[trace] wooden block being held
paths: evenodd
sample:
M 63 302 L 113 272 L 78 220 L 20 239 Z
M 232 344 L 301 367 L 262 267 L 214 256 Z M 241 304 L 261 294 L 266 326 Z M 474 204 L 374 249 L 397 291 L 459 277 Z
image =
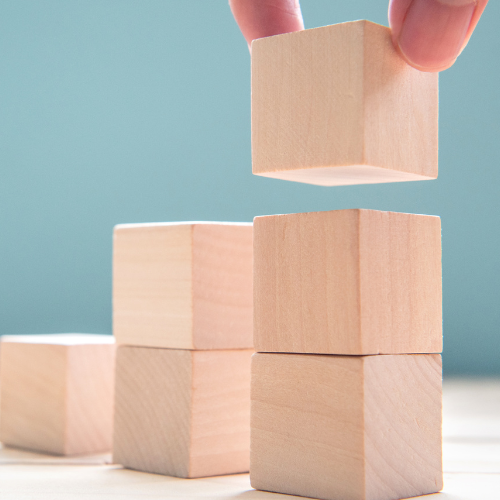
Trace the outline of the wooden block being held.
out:
M 442 351 L 441 231 L 439 217 L 353 209 L 334 211 L 258 217 L 254 219 L 254 305 L 254 342 L 256 351 L 363 355 L 361 354 L 437 353 Z
M 151 224 L 118 225 L 114 233 L 113 283 L 113 329 L 117 344 L 186 349 L 231 349 L 252 347 L 252 224 L 212 223 L 159 223 Z
M 107 335 L 73 334 L 3 336 L 1 340 L 0 353 L 0 441 L 7 445 L 54 454 L 72 455 L 111 451 L 112 435 L 115 345 L 113 337 Z
M 421 72 L 409 66 L 394 49 L 389 28 L 366 21 L 356 21 L 253 40 L 252 46 L 252 153 L 253 173 L 258 175 L 326 186 L 423 180 L 436 178 L 438 174 L 438 74 Z
M 211 350 L 203 351 L 119 346 L 117 360 L 113 460 L 129 468 L 142 471 L 186 478 L 231 474 L 249 471 L 250 398 L 250 364 L 251 350 Z
M 442 388 L 441 356 L 436 354 L 361 356 L 334 356 L 294 354 L 257 353 L 252 360 L 251 454 L 250 471 L 251 485 L 257 489 L 329 500 L 392 500 L 436 492 L 442 488 L 441 430 Z

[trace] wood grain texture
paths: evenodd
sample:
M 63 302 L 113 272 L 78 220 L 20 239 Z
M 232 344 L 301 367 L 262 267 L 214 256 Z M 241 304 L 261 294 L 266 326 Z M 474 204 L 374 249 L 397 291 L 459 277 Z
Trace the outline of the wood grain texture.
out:
M 338 185 L 422 180 L 436 178 L 438 173 L 438 74 L 421 72 L 407 65 L 393 48 L 388 28 L 366 21 L 356 21 L 258 39 L 252 43 L 252 161 L 254 174 L 288 180 L 329 186 Z
M 61 455 L 74 455 L 110 451 L 112 443 L 114 372 L 114 359 L 115 351 L 114 340 L 111 336 L 97 335 L 32 335 L 2 337 L 0 349 L 0 441 L 7 445 Z
M 228 349 L 252 347 L 252 225 L 231 223 L 167 223 L 159 224 L 117 225 L 114 234 L 113 282 L 113 330 L 118 344 L 142 346 L 187 349 Z
M 330 500 L 392 500 L 436 492 L 442 488 L 441 439 L 441 356 L 434 354 L 361 356 L 332 356 L 297 354 L 257 353 L 252 360 L 251 452 L 250 475 L 252 486 L 257 489 Z
M 213 350 L 201 351 L 119 346 L 118 351 L 116 379 L 115 422 L 113 453 L 114 461 L 132 469 L 180 477 L 200 477 L 245 472 L 249 469 L 250 358 L 252 350 Z
M 433 353 L 442 351 L 441 233 L 439 217 L 353 209 L 336 211 L 257 217 L 254 221 L 254 305 L 254 342 L 256 351 L 339 354 L 362 354 Z

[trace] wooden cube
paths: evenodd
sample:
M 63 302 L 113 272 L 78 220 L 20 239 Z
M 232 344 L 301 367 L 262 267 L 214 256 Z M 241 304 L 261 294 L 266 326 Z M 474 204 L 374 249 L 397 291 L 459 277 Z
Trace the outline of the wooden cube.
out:
M 43 335 L 4 336 L 1 340 L 0 351 L 0 441 L 6 445 L 61 455 L 73 455 L 111 451 L 112 437 L 115 345 L 113 337 L 107 335 L 55 334 Z
M 407 65 L 393 47 L 389 29 L 367 21 L 356 21 L 258 39 L 252 43 L 252 153 L 254 174 L 281 179 L 328 186 L 435 179 L 438 173 L 438 73 L 423 73 Z
M 250 476 L 252 486 L 257 489 L 329 500 L 392 500 L 436 492 L 442 488 L 441 430 L 442 395 L 441 381 L 442 377 L 441 356 L 434 354 L 359 356 L 329 356 L 321 355 L 258 353 L 252 359 L 251 448 Z
M 215 350 L 201 351 L 119 346 L 117 360 L 113 460 L 131 469 L 186 478 L 199 477 L 245 472 L 249 469 L 250 399 L 250 364 L 251 350 Z
M 252 224 L 208 223 L 160 223 L 156 224 L 137 224 L 116 226 L 114 234 L 113 282 L 113 330 L 118 344 L 186 349 L 227 349 L 252 347 Z
M 254 335 L 255 351 L 280 352 L 350 354 L 436 353 L 442 351 L 441 232 L 439 217 L 353 209 L 336 211 L 257 217 L 254 221 L 254 254 L 255 278 L 254 285 L 255 323 Z

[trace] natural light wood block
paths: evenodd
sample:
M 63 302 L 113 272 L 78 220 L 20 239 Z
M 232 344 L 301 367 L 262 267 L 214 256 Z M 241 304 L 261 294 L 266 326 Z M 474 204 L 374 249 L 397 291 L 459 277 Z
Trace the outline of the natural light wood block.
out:
M 117 344 L 186 349 L 231 349 L 252 347 L 252 224 L 222 223 L 159 223 L 122 225 L 116 226 L 114 234 L 113 280 L 113 329 Z
M 186 478 L 210 476 L 246 472 L 249 468 L 250 398 L 250 360 L 253 350 L 215 350 L 201 351 L 119 346 L 117 360 L 113 457 L 115 462 L 136 470 Z
M 75 455 L 110 451 L 112 446 L 112 435 L 115 345 L 113 337 L 108 335 L 72 334 L 56 334 L 50 335 L 2 336 L 0 347 L 0 441 L 5 445 L 62 455 Z
M 254 342 L 256 351 L 343 354 L 437 353 L 442 351 L 441 232 L 439 217 L 367 210 L 345 210 L 259 217 L 254 219 L 254 262 L 255 270 L 254 293 Z
M 442 412 L 442 373 L 441 356 L 436 354 L 360 356 L 336 356 L 292 354 L 257 353 L 252 361 L 251 451 L 250 471 L 251 485 L 257 489 L 329 500 L 393 500 L 436 492 L 442 488 L 441 416 Z
M 432 179 L 438 176 L 438 74 L 421 72 L 407 65 L 393 47 L 389 28 L 366 21 L 356 21 L 253 40 L 252 46 L 252 161 L 254 174 L 281 179 L 328 186 L 339 185 L 410 181 Z

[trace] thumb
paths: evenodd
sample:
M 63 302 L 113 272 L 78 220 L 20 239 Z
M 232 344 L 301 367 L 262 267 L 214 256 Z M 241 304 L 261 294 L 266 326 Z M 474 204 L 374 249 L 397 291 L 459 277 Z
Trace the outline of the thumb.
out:
M 441 71 L 450 67 L 466 45 L 479 19 L 487 4 L 488 0 L 391 0 L 389 7 L 389 21 L 392 31 L 393 43 L 407 62 L 418 69 L 425 71 Z

